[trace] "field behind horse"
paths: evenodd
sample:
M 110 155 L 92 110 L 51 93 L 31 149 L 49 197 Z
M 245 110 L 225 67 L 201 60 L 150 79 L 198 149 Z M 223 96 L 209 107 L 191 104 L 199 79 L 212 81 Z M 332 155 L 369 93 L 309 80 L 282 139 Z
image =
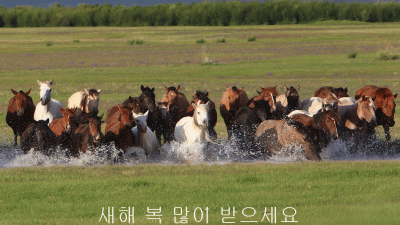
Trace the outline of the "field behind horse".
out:
M 31 95 L 35 103 L 39 102 L 39 89 L 36 80 L 54 80 L 56 84 L 53 88 L 52 98 L 59 100 L 66 106 L 68 97 L 73 93 L 88 88 L 102 89 L 100 105 L 100 113 L 105 113 L 110 106 L 120 103 L 128 97 L 140 95 L 140 85 L 155 87 L 157 102 L 164 93 L 164 87 L 181 85 L 181 90 L 189 99 L 197 89 L 209 91 L 211 99 L 218 105 L 226 86 L 244 87 L 250 97 L 255 96 L 259 86 L 265 87 L 278 85 L 278 91 L 283 94 L 283 86 L 301 86 L 299 94 L 301 99 L 311 97 L 317 88 L 327 85 L 337 87 L 348 87 L 351 97 L 359 88 L 370 84 L 389 87 L 394 93 L 399 92 L 399 61 L 383 61 L 377 60 L 379 53 L 387 51 L 400 53 L 398 36 L 400 32 L 400 24 L 374 24 L 340 21 L 329 21 L 306 25 L 252 26 L 228 27 L 149 27 L 121 28 L 105 27 L 83 28 L 29 28 L 1 29 L 0 63 L 0 124 L 1 134 L 8 143 L 12 139 L 12 131 L 4 122 L 9 99 L 12 97 L 11 88 L 18 90 L 32 90 Z M 226 128 L 220 115 L 217 126 L 217 133 L 222 137 L 226 137 Z M 355 51 L 359 53 L 355 59 L 348 58 L 347 54 Z M 399 129 L 397 124 L 393 129 L 395 140 Z M 256 41 L 248 42 L 249 37 L 256 37 Z M 218 39 L 225 39 L 225 43 L 217 43 Z M 206 43 L 195 43 L 202 38 Z M 143 44 L 136 44 L 136 40 L 142 40 Z
M 161 224 L 174 224 L 174 218 L 180 221 L 179 210 L 174 215 L 174 208 L 178 207 L 189 210 L 187 218 L 188 224 L 206 224 L 206 208 L 208 207 L 208 224 L 222 224 L 221 206 L 225 211 L 231 206 L 230 218 L 224 218 L 225 222 L 257 221 L 249 224 L 269 224 L 266 218 L 261 222 L 266 207 L 267 213 L 271 213 L 271 207 L 276 207 L 276 223 L 281 224 L 285 219 L 282 211 L 287 207 L 293 207 L 297 212 L 293 219 L 301 224 L 398 224 L 399 220 L 400 199 L 398 193 L 400 186 L 400 163 L 396 161 L 370 161 L 366 162 L 313 162 L 282 164 L 267 164 L 263 163 L 249 164 L 236 163 L 221 165 L 158 165 L 116 166 L 29 168 L 15 168 L 0 170 L 0 207 L 2 224 L 107 224 L 105 218 L 101 218 L 103 206 L 106 218 L 108 218 L 108 207 L 114 207 L 114 222 L 119 225 L 125 218 L 122 213 L 123 207 L 134 207 L 134 224 L 159 224 L 157 220 L 152 222 L 146 208 L 161 209 Z M 285 215 L 294 215 L 294 209 L 286 209 Z M 237 214 L 232 216 L 233 206 Z M 255 213 L 253 217 L 244 217 Z M 201 220 L 201 209 L 204 213 Z

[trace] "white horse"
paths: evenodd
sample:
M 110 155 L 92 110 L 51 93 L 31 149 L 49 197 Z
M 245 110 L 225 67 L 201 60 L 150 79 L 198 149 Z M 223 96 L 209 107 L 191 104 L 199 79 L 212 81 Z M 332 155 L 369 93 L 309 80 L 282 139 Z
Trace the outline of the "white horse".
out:
M 323 107 L 325 105 L 329 105 L 333 106 L 333 107 L 336 111 L 338 107 L 339 100 L 335 94 L 331 93 L 326 98 L 314 97 L 308 98 L 302 102 L 302 109 L 309 112 L 311 114 L 315 114 L 319 112 Z
M 153 156 L 157 153 L 158 149 L 158 142 L 155 135 L 147 125 L 147 120 L 149 111 L 148 110 L 145 114 L 141 113 L 137 114 L 133 112 L 133 116 L 136 121 L 137 126 L 136 126 L 131 130 L 134 134 L 135 140 L 135 144 L 136 146 L 141 148 L 145 151 L 145 155 L 148 156 Z
M 54 84 L 53 80 L 49 81 L 42 82 L 38 80 L 37 81 L 40 87 L 40 96 L 41 102 L 39 102 L 36 106 L 36 107 L 34 115 L 34 120 L 38 121 L 41 120 L 45 120 L 49 119 L 49 123 L 50 125 L 52 121 L 57 118 L 62 118 L 62 114 L 59 109 L 58 107 L 64 109 L 64 108 L 60 101 L 53 99 L 51 99 L 51 92 L 52 88 L 50 87 Z
M 101 89 L 97 90 L 93 89 L 87 90 L 85 87 L 84 91 L 80 91 L 73 94 L 72 94 L 68 100 L 68 108 L 72 109 L 77 108 L 86 113 L 92 113 L 96 115 L 98 114 L 99 95 L 102 90 Z
M 202 144 L 210 140 L 207 128 L 209 124 L 209 107 L 210 101 L 205 104 L 201 104 L 197 105 L 193 103 L 192 104 L 194 111 L 193 117 L 188 116 L 183 118 L 179 120 L 175 127 L 174 133 L 174 137 L 176 141 L 181 142 L 188 142 L 189 144 L 198 143 Z

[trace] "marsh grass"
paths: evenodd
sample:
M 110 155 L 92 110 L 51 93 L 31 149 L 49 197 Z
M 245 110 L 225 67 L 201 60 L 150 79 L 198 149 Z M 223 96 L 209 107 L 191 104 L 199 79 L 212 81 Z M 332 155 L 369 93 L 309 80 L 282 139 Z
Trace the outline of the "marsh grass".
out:
M 387 45 L 386 48 L 383 49 L 378 51 L 378 60 L 385 61 L 392 60 L 396 60 L 400 58 L 400 50 L 394 46 L 392 45 Z
M 348 58 L 356 58 L 358 54 L 358 52 L 354 51 L 355 52 L 348 53 Z
M 220 38 L 222 39 L 217 39 L 216 43 L 226 43 L 226 42 L 225 38 Z
M 206 40 L 202 38 L 199 39 L 198 40 L 197 38 L 196 43 L 201 44 L 207 43 L 206 42 Z
M 78 39 L 74 39 L 73 42 L 75 43 L 79 43 L 81 41 Z
M 48 47 L 52 46 L 53 44 L 53 42 L 47 42 L 46 45 Z
M 248 37 L 247 41 L 248 39 L 248 42 L 252 42 L 256 41 L 256 37 L 252 36 L 254 37 Z

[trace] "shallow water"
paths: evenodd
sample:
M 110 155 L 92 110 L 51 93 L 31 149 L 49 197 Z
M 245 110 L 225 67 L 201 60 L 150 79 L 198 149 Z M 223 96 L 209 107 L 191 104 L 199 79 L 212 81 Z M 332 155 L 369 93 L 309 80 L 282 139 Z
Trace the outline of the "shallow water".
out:
M 300 161 L 307 161 L 304 156 L 300 146 L 290 146 L 282 151 L 279 155 L 275 155 L 271 157 L 267 157 L 259 153 L 250 153 L 239 150 L 231 143 L 225 140 L 218 140 L 218 144 L 191 145 L 187 143 L 182 143 L 172 142 L 169 144 L 164 144 L 160 149 L 160 154 L 155 157 L 146 157 L 144 153 L 143 149 L 134 147 L 128 149 L 122 159 L 118 157 L 119 151 L 112 145 L 95 149 L 96 153 L 81 154 L 79 158 L 71 157 L 66 156 L 66 151 L 56 148 L 50 156 L 32 150 L 26 154 L 23 153 L 19 146 L 15 147 L 11 143 L 5 142 L 0 143 L 0 168 L 22 167 L 45 166 L 90 166 L 114 164 L 136 165 L 141 164 L 159 164 L 170 165 L 186 163 L 189 164 L 222 164 L 234 162 L 252 163 L 256 162 L 275 163 L 284 163 Z M 362 146 L 353 146 L 351 141 L 345 142 L 341 140 L 331 141 L 328 146 L 322 150 L 321 157 L 323 161 L 365 160 L 400 160 L 400 152 L 397 144 L 389 145 L 385 142 L 378 140 Z

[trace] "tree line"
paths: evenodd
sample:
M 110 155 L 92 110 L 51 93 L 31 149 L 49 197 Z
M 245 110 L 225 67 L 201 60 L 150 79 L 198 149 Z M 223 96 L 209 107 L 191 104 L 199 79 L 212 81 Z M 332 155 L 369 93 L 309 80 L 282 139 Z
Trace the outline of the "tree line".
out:
M 256 1 L 248 2 L 233 1 L 221 2 L 213 2 L 205 1 L 200 3 L 184 4 L 180 3 L 174 4 L 160 4 L 153 6 L 134 6 L 126 7 L 122 5 L 113 6 L 109 4 L 97 5 L 81 4 L 75 7 L 64 7 L 56 2 L 48 8 L 25 6 L 17 6 L 10 9 L 0 5 L 0 27 L 26 27 L 91 26 L 119 26 L 123 27 L 146 26 L 215 26 L 248 25 L 300 24 L 317 21 L 332 20 L 343 20 L 373 22 L 400 22 L 400 3 L 392 2 L 363 3 L 357 2 L 302 1 L 290 0 L 283 0 L 269 1 L 260 2 Z

